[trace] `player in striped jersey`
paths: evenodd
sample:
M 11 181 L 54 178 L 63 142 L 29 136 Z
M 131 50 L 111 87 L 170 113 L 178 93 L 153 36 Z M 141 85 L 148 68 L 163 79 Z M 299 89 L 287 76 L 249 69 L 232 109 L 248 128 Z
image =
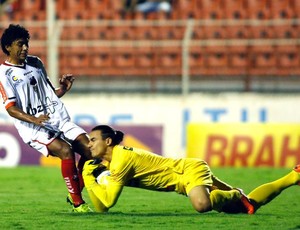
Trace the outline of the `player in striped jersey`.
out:
M 70 117 L 63 103 L 59 98 L 71 89 L 74 79 L 71 74 L 66 74 L 59 78 L 60 88 L 54 88 L 48 77 L 42 62 L 38 57 L 28 55 L 30 34 L 23 26 L 10 24 L 4 31 L 1 38 L 1 48 L 7 58 L 0 66 L 0 90 L 3 100 L 5 108 L 14 121 L 15 126 L 23 140 L 26 143 L 46 156 L 52 155 L 61 159 L 61 171 L 69 192 L 69 200 L 72 201 L 74 212 L 87 212 L 92 211 L 84 201 L 81 194 L 84 185 L 81 172 L 85 161 L 92 157 L 88 148 L 88 138 L 85 131 L 70 121 Z M 81 155 L 77 168 L 75 162 L 75 151 Z

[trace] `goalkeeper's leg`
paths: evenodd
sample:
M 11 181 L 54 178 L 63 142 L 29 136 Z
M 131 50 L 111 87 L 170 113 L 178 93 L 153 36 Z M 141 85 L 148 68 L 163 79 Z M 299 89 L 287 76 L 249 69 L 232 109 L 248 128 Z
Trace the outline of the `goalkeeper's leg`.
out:
M 300 165 L 297 165 L 291 172 L 284 176 L 272 182 L 264 184 L 258 187 L 248 194 L 248 197 L 254 205 L 256 210 L 260 207 L 268 203 L 274 199 L 276 197 L 284 190 L 291 186 L 295 185 L 299 185 L 300 181 Z

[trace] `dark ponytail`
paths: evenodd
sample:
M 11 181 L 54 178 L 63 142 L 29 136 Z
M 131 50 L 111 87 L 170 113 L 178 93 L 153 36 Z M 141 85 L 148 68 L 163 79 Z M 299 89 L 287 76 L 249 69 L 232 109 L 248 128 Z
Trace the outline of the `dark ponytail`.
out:
M 97 130 L 101 131 L 102 135 L 103 140 L 104 139 L 108 138 L 108 137 L 112 139 L 112 146 L 117 145 L 121 143 L 123 141 L 124 133 L 118 130 L 115 130 L 109 126 L 105 125 L 98 125 L 92 129 L 92 131 L 96 131 Z

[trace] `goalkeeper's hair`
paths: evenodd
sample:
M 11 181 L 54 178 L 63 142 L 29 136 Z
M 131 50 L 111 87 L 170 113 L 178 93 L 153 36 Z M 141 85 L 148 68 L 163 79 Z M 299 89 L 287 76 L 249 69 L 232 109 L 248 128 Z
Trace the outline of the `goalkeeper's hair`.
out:
M 6 48 L 6 46 L 10 46 L 13 42 L 19 39 L 23 39 L 28 40 L 30 39 L 30 35 L 27 29 L 26 30 L 23 26 L 16 24 L 10 24 L 8 28 L 4 30 L 4 31 L 1 37 L 1 47 L 3 52 L 7 55 L 9 55 L 9 51 Z
M 115 130 L 111 127 L 107 125 L 98 125 L 91 130 L 94 131 L 101 131 L 102 138 L 103 140 L 107 138 L 111 138 L 112 140 L 112 144 L 110 145 L 116 145 L 120 144 L 123 140 L 124 134 L 122 131 L 116 130 Z

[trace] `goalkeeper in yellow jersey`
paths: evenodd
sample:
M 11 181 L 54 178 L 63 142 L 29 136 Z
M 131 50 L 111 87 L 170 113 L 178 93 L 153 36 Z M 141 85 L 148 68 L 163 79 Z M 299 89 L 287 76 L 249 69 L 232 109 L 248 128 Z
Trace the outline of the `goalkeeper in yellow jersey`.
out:
M 275 181 L 259 186 L 246 196 L 241 189 L 234 188 L 221 180 L 214 176 L 206 162 L 202 160 L 194 158 L 184 158 L 178 159 L 166 158 L 144 150 L 127 147 L 120 145 L 124 134 L 120 131 L 112 129 L 110 126 L 100 125 L 91 130 L 89 146 L 94 160 L 87 161 L 84 166 L 83 174 L 84 182 L 91 200 L 97 212 L 105 212 L 116 204 L 124 186 L 129 186 L 152 190 L 169 192 L 173 191 L 183 195 L 188 196 L 195 210 L 201 213 L 215 210 L 219 212 L 236 213 L 244 213 L 253 214 L 258 208 L 274 199 L 280 192 L 289 187 L 300 183 L 300 165 L 296 166 L 292 171 L 283 177 Z

